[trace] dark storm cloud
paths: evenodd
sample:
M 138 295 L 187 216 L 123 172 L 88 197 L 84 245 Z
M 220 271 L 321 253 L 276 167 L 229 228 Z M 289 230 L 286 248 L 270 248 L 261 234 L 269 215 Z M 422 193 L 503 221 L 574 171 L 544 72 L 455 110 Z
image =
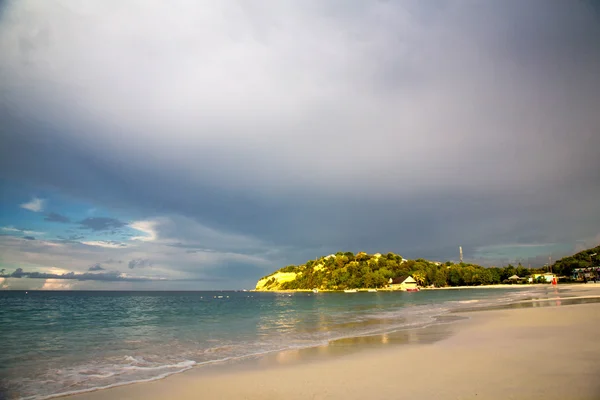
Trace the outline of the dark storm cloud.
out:
M 128 267 L 131 269 L 138 268 L 142 268 L 152 266 L 152 264 L 150 260 L 146 259 L 133 259 L 128 262 Z
M 113 218 L 103 217 L 90 217 L 83 220 L 79 221 L 82 229 L 89 229 L 95 231 L 104 231 L 122 227 L 126 225 L 126 223 Z
M 52 212 L 48 213 L 47 213 L 44 219 L 45 221 L 50 222 L 69 223 L 70 219 L 67 217 L 58 213 Z
M 106 269 L 102 267 L 100 263 L 97 263 L 92 266 L 88 268 L 88 271 L 101 271 Z
M 396 251 L 406 257 L 455 258 L 459 244 L 469 257 L 477 248 L 496 243 L 569 242 L 596 235 L 600 219 L 600 159 L 597 155 L 600 94 L 600 23 L 587 2 L 536 1 L 470 2 L 291 2 L 267 8 L 244 5 L 217 27 L 197 22 L 231 9 L 226 1 L 205 8 L 182 0 L 179 8 L 153 3 L 142 16 L 133 4 L 124 4 L 121 13 L 141 33 L 127 42 L 128 30 L 106 35 L 111 6 L 99 3 L 86 11 L 86 26 L 79 23 L 77 4 L 42 9 L 38 14 L 19 11 L 37 7 L 36 2 L 12 3 L 0 32 L 5 38 L 0 65 L 1 117 L 0 177 L 55 187 L 70 195 L 109 207 L 133 210 L 147 216 L 182 215 L 218 231 L 239 233 L 284 251 L 271 259 L 286 265 L 341 250 Z M 80 225 L 94 231 L 114 231 L 126 223 L 109 218 L 86 218 Z M 170 244 L 192 253 L 219 246 L 219 239 L 209 244 Z M 178 222 L 167 231 L 192 240 L 197 234 Z M 235 246 L 248 252 L 257 243 L 240 240 Z M 190 29 L 166 28 L 163 17 Z M 58 66 L 48 73 L 47 64 Z
M 22 268 L 18 268 L 11 274 L 0 275 L 3 278 L 21 278 L 44 279 L 60 279 L 67 280 L 90 281 L 103 281 L 114 282 L 118 281 L 137 282 L 152 281 L 161 279 L 153 279 L 138 277 L 132 277 L 122 276 L 122 274 L 118 272 L 92 273 L 80 273 L 70 272 L 62 274 L 58 274 L 34 272 L 25 272 Z

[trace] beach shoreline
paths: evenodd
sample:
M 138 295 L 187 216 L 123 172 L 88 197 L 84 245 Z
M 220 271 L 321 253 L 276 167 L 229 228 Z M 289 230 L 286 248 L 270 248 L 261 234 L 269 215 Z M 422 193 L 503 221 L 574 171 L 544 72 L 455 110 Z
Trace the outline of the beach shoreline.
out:
M 147 383 L 137 383 L 61 397 L 79 400 L 131 399 L 194 398 L 216 399 L 225 398 L 262 399 L 289 399 L 312 398 L 320 399 L 359 398 L 373 395 L 373 387 L 377 388 L 378 397 L 398 397 L 394 384 L 402 375 L 412 386 L 400 389 L 404 397 L 431 398 L 596 399 L 600 394 L 600 387 L 590 375 L 600 372 L 600 347 L 595 339 L 595 331 L 600 320 L 600 303 L 576 304 L 600 299 L 600 284 L 585 285 L 562 285 L 560 289 L 568 289 L 569 296 L 521 301 L 522 307 L 458 312 L 458 322 L 382 335 L 343 339 L 326 346 L 300 350 L 290 350 L 262 356 L 254 360 L 215 367 L 196 367 L 185 372 Z M 568 388 L 577 387 L 577 393 L 567 392 L 560 384 Z M 544 380 L 542 386 L 528 383 Z M 431 383 L 426 377 L 436 377 Z
M 548 283 L 527 283 L 525 284 L 501 284 L 461 286 L 429 287 L 419 287 L 420 290 L 458 290 L 497 289 L 510 289 L 543 288 L 549 288 L 556 287 Z M 252 289 L 247 292 L 270 293 L 284 293 L 288 294 L 295 293 L 312 293 L 313 289 L 300 289 L 278 290 L 260 290 Z M 557 286 L 561 288 L 577 288 L 594 287 L 594 285 L 600 285 L 600 283 L 559 283 Z M 323 293 L 344 293 L 344 290 L 337 290 L 319 289 L 318 292 Z M 397 292 L 402 291 L 397 289 L 383 288 L 377 288 L 376 291 L 387 292 Z M 359 293 L 367 292 L 375 288 L 356 288 L 355 290 Z

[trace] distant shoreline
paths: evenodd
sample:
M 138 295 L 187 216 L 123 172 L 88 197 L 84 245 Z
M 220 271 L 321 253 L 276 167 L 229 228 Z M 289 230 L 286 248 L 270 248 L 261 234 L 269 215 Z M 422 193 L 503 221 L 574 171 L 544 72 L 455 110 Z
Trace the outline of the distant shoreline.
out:
M 423 291 L 436 290 L 451 290 L 474 289 L 514 289 L 532 287 L 551 287 L 552 285 L 548 283 L 534 283 L 530 284 L 497 284 L 489 285 L 467 286 L 428 287 L 419 287 L 419 289 Z M 249 292 L 260 292 L 283 293 L 294 293 L 298 292 L 313 293 L 313 289 L 299 289 L 277 290 L 259 290 L 253 289 Z M 387 288 L 357 288 L 351 290 L 356 290 L 357 293 L 364 292 L 375 289 L 379 292 L 402 292 L 402 290 L 391 289 Z M 343 289 L 334 290 L 328 289 L 318 289 L 318 293 L 344 293 Z M 564 288 L 565 284 L 558 284 Z

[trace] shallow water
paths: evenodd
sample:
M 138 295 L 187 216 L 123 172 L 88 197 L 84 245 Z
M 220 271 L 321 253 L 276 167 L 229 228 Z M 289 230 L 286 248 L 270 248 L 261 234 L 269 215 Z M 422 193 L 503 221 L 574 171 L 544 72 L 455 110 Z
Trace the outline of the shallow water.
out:
M 140 381 L 157 379 L 189 369 L 196 365 L 220 363 L 278 351 L 321 346 L 335 340 L 340 344 L 351 344 L 357 341 L 339 339 L 361 337 L 436 324 L 439 317 L 454 311 L 501 305 L 549 295 L 541 289 L 524 287 L 517 289 L 478 289 L 441 291 L 356 293 L 317 293 L 193 292 L 70 292 L 12 291 L 0 292 L 0 334 L 3 350 L 0 354 L 0 376 L 3 386 L 0 390 L 8 397 L 39 399 L 58 394 L 73 393 Z

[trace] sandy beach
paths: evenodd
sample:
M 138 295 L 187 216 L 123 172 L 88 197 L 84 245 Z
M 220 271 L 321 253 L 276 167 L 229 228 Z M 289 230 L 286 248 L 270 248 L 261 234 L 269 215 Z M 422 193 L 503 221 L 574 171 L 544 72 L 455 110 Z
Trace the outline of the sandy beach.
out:
M 124 386 L 67 397 L 76 400 L 143 399 L 340 399 L 386 398 L 403 399 L 596 399 L 600 398 L 600 345 L 597 335 L 600 324 L 600 303 L 594 303 L 594 296 L 600 295 L 600 284 L 561 286 L 561 298 L 538 302 L 524 302 L 517 308 L 462 313 L 457 315 L 466 319 L 454 323 L 395 334 L 344 341 L 320 348 L 281 353 L 250 362 L 214 368 L 201 367 L 158 381 Z M 565 295 L 580 300 L 566 300 Z

